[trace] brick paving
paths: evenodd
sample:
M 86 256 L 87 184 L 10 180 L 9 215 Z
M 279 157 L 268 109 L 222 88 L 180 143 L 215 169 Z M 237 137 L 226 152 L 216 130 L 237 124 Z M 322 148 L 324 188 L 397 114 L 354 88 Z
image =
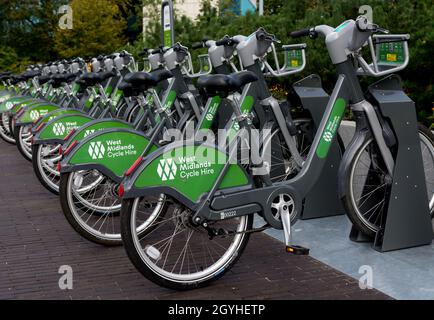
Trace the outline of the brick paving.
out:
M 235 267 L 222 278 L 207 288 L 186 292 L 176 292 L 156 286 L 138 273 L 129 261 L 123 248 L 106 248 L 89 242 L 80 237 L 68 224 L 63 216 L 57 196 L 52 195 L 41 186 L 34 175 L 31 163 L 24 160 L 15 147 L 0 141 L 0 299 L 72 299 L 76 300 L 97 299 L 225 299 L 391 299 L 377 290 L 360 290 L 357 281 L 310 257 L 303 257 L 286 254 L 281 243 L 263 234 L 253 235 L 244 254 Z M 74 270 L 74 290 L 63 291 L 59 289 L 58 282 L 61 276 L 58 271 L 61 265 L 70 265 Z

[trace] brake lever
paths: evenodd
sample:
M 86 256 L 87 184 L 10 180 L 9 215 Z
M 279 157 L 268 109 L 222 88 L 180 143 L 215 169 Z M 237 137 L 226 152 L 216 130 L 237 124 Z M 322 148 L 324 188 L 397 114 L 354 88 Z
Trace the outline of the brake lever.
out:
M 389 34 L 390 32 L 389 30 L 382 28 L 381 28 L 377 26 L 375 29 L 375 33 L 376 32 L 384 34 Z
M 283 42 L 281 41 L 274 36 L 273 38 L 272 36 L 271 42 L 275 43 L 280 44 Z

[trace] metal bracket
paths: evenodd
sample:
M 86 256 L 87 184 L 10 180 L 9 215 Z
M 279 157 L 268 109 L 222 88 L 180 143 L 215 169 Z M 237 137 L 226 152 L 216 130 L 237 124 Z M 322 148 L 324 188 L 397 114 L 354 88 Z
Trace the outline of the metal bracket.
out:
M 337 189 L 339 165 L 342 157 L 340 147 L 336 138 L 330 149 L 330 153 L 322 173 L 316 184 L 311 190 L 306 197 L 301 219 L 311 219 L 345 214 L 345 211 L 339 198 L 337 193 Z M 318 127 L 322 119 L 330 96 L 323 90 L 321 80 L 318 75 L 313 74 L 302 80 L 294 84 L 293 87 L 302 104 L 303 108 L 309 111 L 312 117 L 315 127 Z
M 392 75 L 370 86 L 369 91 L 373 99 L 380 109 L 383 115 L 391 121 L 398 143 L 393 181 L 385 217 L 383 219 L 381 230 L 377 233 L 374 243 L 374 249 L 382 252 L 418 246 L 431 244 L 433 237 L 433 231 L 430 216 L 423 163 L 414 102 L 402 91 L 401 80 L 397 75 Z

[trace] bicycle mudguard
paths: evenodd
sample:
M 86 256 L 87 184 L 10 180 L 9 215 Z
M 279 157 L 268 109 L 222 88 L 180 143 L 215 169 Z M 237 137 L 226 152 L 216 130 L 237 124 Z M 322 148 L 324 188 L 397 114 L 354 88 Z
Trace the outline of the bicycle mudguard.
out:
M 76 115 L 83 114 L 87 114 L 81 110 L 77 109 L 67 108 L 59 108 L 43 116 L 41 116 L 33 123 L 35 127 L 39 127 L 42 128 L 42 125 L 52 121 L 53 120 L 61 116 L 68 115 Z
M 14 106 L 10 109 L 10 113 L 13 115 L 17 114 L 18 113 L 27 108 L 43 104 L 49 104 L 49 105 L 53 104 L 46 101 L 32 98 L 28 98 L 23 101 L 21 101 L 13 105 Z
M 61 109 L 62 109 L 60 106 L 52 104 L 39 104 L 35 106 L 30 106 L 18 115 L 15 125 L 18 126 L 29 124 L 36 122 L 39 118 L 44 116 L 56 110 Z
M 157 150 L 157 145 L 148 146 L 151 140 L 142 133 L 129 129 L 111 129 L 92 134 L 71 147 L 64 155 L 64 159 L 61 163 L 61 173 L 71 172 L 81 170 L 96 170 L 109 177 L 116 182 L 120 182 L 124 174 L 132 165 L 137 159 L 147 149 L 151 152 Z
M 22 96 L 14 96 L 10 95 L 12 96 L 8 99 L 2 100 L 4 101 L 0 103 L 0 113 L 8 112 L 13 110 L 16 106 L 22 103 L 26 103 L 24 102 L 32 99 L 31 98 Z
M 33 143 L 34 145 L 43 144 L 63 144 L 65 138 L 72 130 L 76 130 L 93 120 L 93 118 L 77 110 L 67 110 L 64 109 L 59 111 L 54 111 L 43 118 L 35 124 L 36 129 L 34 130 L 35 136 Z
M 134 198 L 150 194 L 160 194 L 162 193 L 174 196 L 180 201 L 191 208 L 198 204 L 202 199 L 204 195 L 210 192 L 218 179 L 225 165 L 229 160 L 228 154 L 215 146 L 202 144 L 198 142 L 191 142 L 187 144 L 184 142 L 178 142 L 162 148 L 145 158 L 137 170 L 123 181 L 124 190 L 124 194 L 123 198 Z M 236 163 L 231 165 L 219 186 L 219 190 L 232 188 L 237 188 L 241 190 L 252 188 L 252 180 L 243 167 Z
M 0 111 L 1 113 L 4 107 L 5 109 L 5 105 L 3 108 L 3 103 L 4 103 L 13 97 L 14 95 L 13 93 L 6 91 L 4 91 L 0 93 Z
M 116 129 L 132 129 L 132 125 L 129 123 L 121 120 L 107 119 L 94 119 L 87 123 L 86 123 L 79 128 L 74 131 L 69 137 L 66 136 L 67 139 L 63 141 L 65 151 L 74 141 L 80 141 L 89 136 L 95 133 L 100 132 L 105 130 Z

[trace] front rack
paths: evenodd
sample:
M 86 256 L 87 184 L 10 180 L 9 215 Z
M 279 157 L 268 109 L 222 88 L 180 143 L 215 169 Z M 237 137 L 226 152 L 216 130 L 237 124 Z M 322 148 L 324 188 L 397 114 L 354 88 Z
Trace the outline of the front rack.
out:
M 146 72 L 148 73 L 152 71 L 152 68 L 149 58 L 148 59 L 147 57 L 142 59 L 143 65 L 142 71 Z
M 358 75 L 367 75 L 377 77 L 388 75 L 397 72 L 406 68 L 409 62 L 409 54 L 408 41 L 410 38 L 410 34 L 399 34 L 391 35 L 374 35 L 368 39 L 368 44 L 371 54 L 372 63 L 368 64 L 361 54 L 357 53 L 355 56 L 360 67 L 356 70 Z
M 192 58 L 190 52 L 188 52 L 188 55 L 182 67 L 186 75 L 191 78 L 197 78 L 201 76 L 210 74 L 212 71 L 212 64 L 210 58 L 208 54 L 202 54 L 198 56 L 199 64 L 199 71 L 195 73 L 194 67 L 192 62 Z
M 304 42 L 303 44 L 283 45 L 282 50 L 284 53 L 284 63 L 282 68 L 279 60 L 276 48 L 274 44 L 272 44 L 272 50 L 274 61 L 275 69 L 270 65 L 267 60 L 263 60 L 265 75 L 269 77 L 283 77 L 297 73 L 298 73 L 304 70 L 306 66 L 306 55 L 305 50 L 307 46 Z

